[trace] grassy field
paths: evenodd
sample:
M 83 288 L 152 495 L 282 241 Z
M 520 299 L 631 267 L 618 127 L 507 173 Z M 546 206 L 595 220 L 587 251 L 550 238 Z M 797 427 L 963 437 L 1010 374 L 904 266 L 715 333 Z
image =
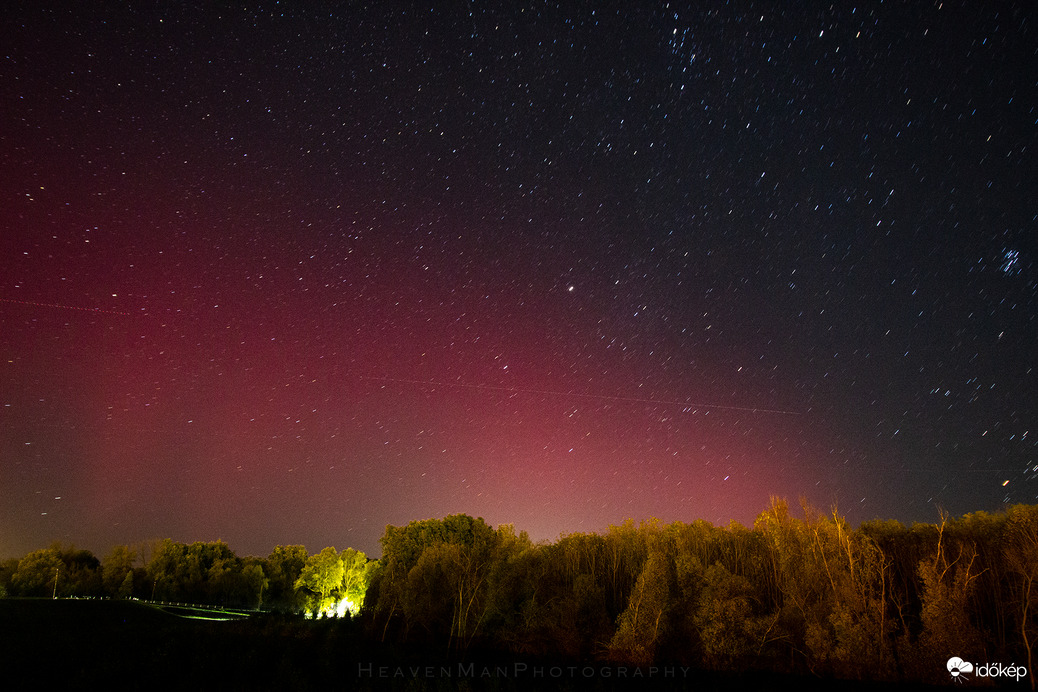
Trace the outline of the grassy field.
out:
M 462 660 L 446 660 L 441 652 L 387 647 L 365 640 L 356 621 L 307 621 L 298 617 L 267 614 L 239 620 L 218 621 L 188 618 L 186 609 L 170 610 L 135 601 L 22 599 L 0 599 L 0 685 L 8 689 L 88 689 L 98 686 L 105 690 L 512 690 L 634 690 L 649 689 L 725 691 L 771 689 L 865 691 L 907 688 L 763 675 L 716 675 L 693 670 L 625 669 L 621 680 L 619 667 L 597 662 L 538 661 L 474 650 Z
M 349 627 L 329 622 L 314 623 L 272 615 L 247 620 L 217 621 L 188 618 L 186 608 L 176 614 L 151 605 L 129 601 L 22 599 L 0 599 L 0 675 L 28 680 L 38 689 L 71 689 L 75 684 L 103 682 L 110 689 L 312 689 L 339 674 L 334 662 L 341 657 Z

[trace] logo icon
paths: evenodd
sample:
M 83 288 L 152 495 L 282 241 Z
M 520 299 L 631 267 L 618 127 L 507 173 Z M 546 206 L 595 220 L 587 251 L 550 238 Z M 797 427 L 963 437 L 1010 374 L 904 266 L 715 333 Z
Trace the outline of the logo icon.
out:
M 951 657 L 947 662 L 947 669 L 954 680 L 958 682 L 968 679 L 967 673 L 971 673 L 975 670 L 972 663 L 965 661 L 959 657 Z

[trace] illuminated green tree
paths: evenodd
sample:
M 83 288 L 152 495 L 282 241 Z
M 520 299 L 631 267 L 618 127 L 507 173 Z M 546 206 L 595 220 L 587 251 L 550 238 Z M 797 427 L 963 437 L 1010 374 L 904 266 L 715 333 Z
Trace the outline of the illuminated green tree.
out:
M 344 567 L 338 553 L 334 547 L 326 547 L 319 553 L 313 555 L 308 558 L 295 585 L 297 589 L 306 589 L 314 596 L 309 601 L 310 610 L 315 613 L 319 613 L 330 606 L 332 602 L 332 593 L 343 585 Z
M 347 548 L 341 552 L 340 557 L 343 567 L 343 574 L 342 583 L 339 589 L 341 596 L 349 602 L 351 612 L 357 612 L 363 606 L 371 577 L 376 564 L 368 560 L 367 556 L 362 552 L 352 548 Z
M 305 594 L 306 608 L 313 614 L 344 616 L 347 612 L 356 614 L 363 604 L 372 572 L 375 566 L 362 552 L 348 548 L 339 553 L 331 546 L 306 559 L 295 586 Z

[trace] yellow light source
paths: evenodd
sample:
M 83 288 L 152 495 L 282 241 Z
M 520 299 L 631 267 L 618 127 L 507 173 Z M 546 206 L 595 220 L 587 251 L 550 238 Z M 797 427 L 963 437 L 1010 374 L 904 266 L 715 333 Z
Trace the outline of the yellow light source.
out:
M 318 610 L 315 614 L 308 612 L 304 615 L 307 619 L 318 618 L 316 619 L 337 617 L 340 618 L 350 615 L 355 615 L 359 610 L 359 606 L 347 597 L 337 601 L 330 600 L 325 606 Z

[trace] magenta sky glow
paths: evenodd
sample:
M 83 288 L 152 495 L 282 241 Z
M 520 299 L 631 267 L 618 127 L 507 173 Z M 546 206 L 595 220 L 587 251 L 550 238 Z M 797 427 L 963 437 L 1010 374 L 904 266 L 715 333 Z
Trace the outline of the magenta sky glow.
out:
M 239 554 L 267 554 L 278 543 L 355 547 L 377 556 L 384 525 L 463 512 L 527 530 L 537 540 L 605 528 L 626 518 L 751 523 L 773 494 L 838 508 L 854 522 L 875 517 L 933 521 L 940 506 L 957 514 L 1038 499 L 1036 434 L 1035 107 L 1033 20 L 981 3 L 869 8 L 643 5 L 596 11 L 556 4 L 475 3 L 402 9 L 138 8 L 48 10 L 31 3 L 2 19 L 0 154 L 0 556 L 17 556 L 58 539 L 104 554 L 111 545 L 165 536 L 182 541 L 225 539 Z

